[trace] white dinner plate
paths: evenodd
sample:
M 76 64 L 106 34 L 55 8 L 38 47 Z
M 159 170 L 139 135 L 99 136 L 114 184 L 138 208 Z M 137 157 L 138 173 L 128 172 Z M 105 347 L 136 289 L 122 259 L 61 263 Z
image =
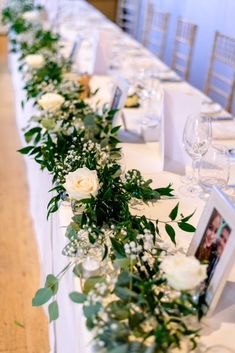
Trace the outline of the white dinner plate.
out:
M 201 113 L 209 115 L 210 114 L 219 113 L 222 109 L 221 105 L 217 103 L 204 103 L 203 105 L 202 103 L 201 109 Z

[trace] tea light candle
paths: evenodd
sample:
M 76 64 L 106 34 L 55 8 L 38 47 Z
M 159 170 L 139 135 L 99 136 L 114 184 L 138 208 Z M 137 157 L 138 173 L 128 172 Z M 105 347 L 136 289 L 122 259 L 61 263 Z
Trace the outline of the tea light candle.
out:
M 82 264 L 83 272 L 83 276 L 85 277 L 89 277 L 97 275 L 99 271 L 100 267 L 100 262 L 93 258 L 87 257 Z

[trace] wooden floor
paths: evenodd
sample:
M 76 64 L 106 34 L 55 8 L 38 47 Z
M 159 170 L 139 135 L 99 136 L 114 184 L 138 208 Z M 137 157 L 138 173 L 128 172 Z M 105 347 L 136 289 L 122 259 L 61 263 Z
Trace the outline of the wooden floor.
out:
M 0 353 L 49 353 L 47 329 L 47 320 L 42 308 L 32 308 L 31 301 L 33 295 L 39 284 L 39 268 L 37 251 L 31 221 L 28 210 L 28 191 L 26 181 L 25 168 L 23 159 L 16 151 L 20 145 L 15 123 L 13 96 L 10 75 L 7 69 L 4 38 L 0 37 Z

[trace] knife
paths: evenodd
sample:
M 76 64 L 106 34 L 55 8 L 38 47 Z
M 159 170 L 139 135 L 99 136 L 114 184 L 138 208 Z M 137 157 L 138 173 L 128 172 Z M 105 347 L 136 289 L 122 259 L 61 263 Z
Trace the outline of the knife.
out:
M 211 119 L 211 121 L 230 121 L 235 120 L 235 116 L 218 116 L 216 117 L 210 117 Z

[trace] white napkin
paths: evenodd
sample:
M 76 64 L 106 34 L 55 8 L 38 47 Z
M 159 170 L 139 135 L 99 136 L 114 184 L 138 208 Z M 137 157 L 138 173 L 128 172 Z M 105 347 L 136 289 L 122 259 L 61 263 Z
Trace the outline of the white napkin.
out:
M 231 121 L 213 121 L 212 124 L 212 129 L 213 139 L 222 140 L 228 140 L 232 139 L 235 140 L 235 120 Z
M 181 91 L 170 89 L 164 89 L 164 98 L 163 131 L 164 135 L 161 140 L 162 147 L 164 150 L 164 170 L 176 172 L 180 174 L 184 174 L 185 165 L 188 164 L 189 158 L 184 150 L 182 140 L 184 126 L 188 116 L 194 114 L 200 114 L 201 102 L 201 97 L 194 95 L 188 94 Z

